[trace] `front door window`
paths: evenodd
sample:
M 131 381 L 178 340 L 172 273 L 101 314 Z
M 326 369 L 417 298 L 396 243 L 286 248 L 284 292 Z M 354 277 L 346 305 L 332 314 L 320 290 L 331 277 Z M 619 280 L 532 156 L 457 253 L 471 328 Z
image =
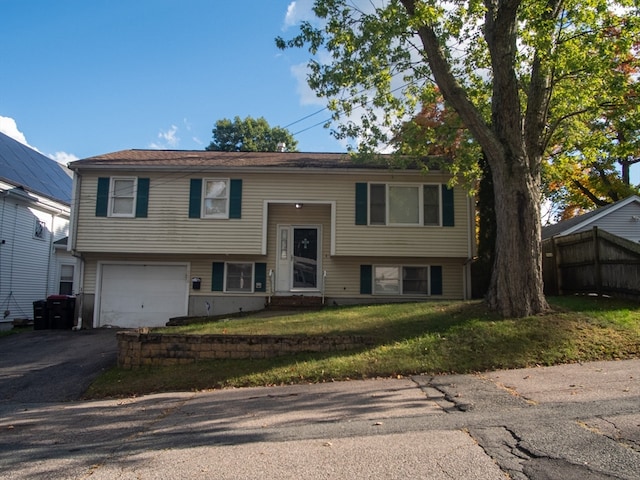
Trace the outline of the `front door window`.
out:
M 293 272 L 292 285 L 294 289 L 305 288 L 317 288 L 318 266 L 318 228 L 302 228 L 294 227 L 293 232 Z

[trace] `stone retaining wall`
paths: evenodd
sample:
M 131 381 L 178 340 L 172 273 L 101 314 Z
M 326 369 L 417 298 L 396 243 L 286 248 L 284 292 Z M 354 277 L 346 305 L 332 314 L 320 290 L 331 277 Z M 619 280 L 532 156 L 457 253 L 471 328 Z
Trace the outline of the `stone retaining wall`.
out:
M 129 369 L 148 365 L 161 366 L 192 363 L 207 359 L 221 359 L 270 358 L 278 356 L 309 352 L 344 351 L 374 345 L 374 340 L 369 337 L 354 335 L 335 336 L 331 335 L 324 336 L 228 335 L 201 335 L 165 334 L 142 331 L 123 331 L 117 333 L 118 347 L 118 366 Z

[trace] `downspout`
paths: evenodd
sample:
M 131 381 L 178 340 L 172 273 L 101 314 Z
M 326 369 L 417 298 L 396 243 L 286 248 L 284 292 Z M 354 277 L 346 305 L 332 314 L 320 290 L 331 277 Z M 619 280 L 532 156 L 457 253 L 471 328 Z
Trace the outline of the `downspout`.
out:
M 85 265 L 84 258 L 80 255 L 73 255 L 79 259 L 79 268 L 80 270 L 78 282 L 80 286 L 78 293 L 76 296 L 79 300 L 78 304 L 78 316 L 77 323 L 75 327 L 72 328 L 75 330 L 82 330 L 83 316 L 82 318 L 84 296 L 83 292 L 84 276 L 84 269 Z
M 49 297 L 49 288 L 51 284 L 51 267 L 53 256 L 53 248 L 54 250 L 53 242 L 55 227 L 56 214 L 52 212 L 51 217 L 51 229 L 49 233 L 49 246 L 47 266 L 46 276 L 45 291 L 45 298 Z
M 76 251 L 78 213 L 79 209 L 81 185 L 81 176 L 77 170 L 73 170 L 74 173 L 72 187 L 72 197 L 69 233 L 69 240 L 67 245 L 67 249 L 74 257 L 79 259 L 79 264 L 80 272 L 78 281 L 79 285 L 78 292 L 76 296 L 79 300 L 78 311 L 79 312 L 76 326 L 73 328 L 79 331 L 82 327 L 83 319 L 82 314 L 83 310 L 84 290 L 84 278 L 85 262 L 83 256 Z

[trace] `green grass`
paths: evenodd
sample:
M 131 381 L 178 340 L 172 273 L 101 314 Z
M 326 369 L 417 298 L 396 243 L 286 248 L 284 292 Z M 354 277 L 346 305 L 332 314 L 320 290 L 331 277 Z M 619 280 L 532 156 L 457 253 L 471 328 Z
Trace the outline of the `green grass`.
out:
M 96 380 L 87 393 L 87 398 L 133 395 L 165 391 L 188 391 L 227 387 L 273 385 L 423 374 L 460 373 L 607 359 L 620 359 L 640 356 L 640 306 L 636 303 L 599 297 L 559 297 L 550 299 L 553 311 L 546 314 L 520 319 L 502 319 L 488 312 L 483 304 L 478 302 L 438 302 L 331 308 L 316 312 L 267 318 L 251 317 L 167 328 L 161 331 L 197 334 L 209 333 L 224 334 L 363 334 L 377 339 L 376 345 L 357 351 L 321 354 L 304 354 L 265 360 L 217 360 L 172 367 L 152 367 L 129 370 L 113 368 Z

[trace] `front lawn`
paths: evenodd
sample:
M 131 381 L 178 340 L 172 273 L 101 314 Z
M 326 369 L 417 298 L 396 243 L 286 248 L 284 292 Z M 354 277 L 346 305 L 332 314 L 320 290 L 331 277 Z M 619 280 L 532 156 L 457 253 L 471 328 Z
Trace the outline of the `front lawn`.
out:
M 640 304 L 631 302 L 598 297 L 551 297 L 553 312 L 523 319 L 502 319 L 492 314 L 479 302 L 433 302 L 328 308 L 318 312 L 287 314 L 271 317 L 253 316 L 161 329 L 166 332 L 198 334 L 210 333 L 221 334 L 361 334 L 377 338 L 376 346 L 356 351 L 321 354 L 306 354 L 263 360 L 214 360 L 173 367 L 152 367 L 129 370 L 113 368 L 96 380 L 86 394 L 87 398 L 134 395 L 165 391 L 188 391 L 218 388 L 315 382 L 422 374 L 461 373 L 586 361 L 620 359 L 640 356 Z

